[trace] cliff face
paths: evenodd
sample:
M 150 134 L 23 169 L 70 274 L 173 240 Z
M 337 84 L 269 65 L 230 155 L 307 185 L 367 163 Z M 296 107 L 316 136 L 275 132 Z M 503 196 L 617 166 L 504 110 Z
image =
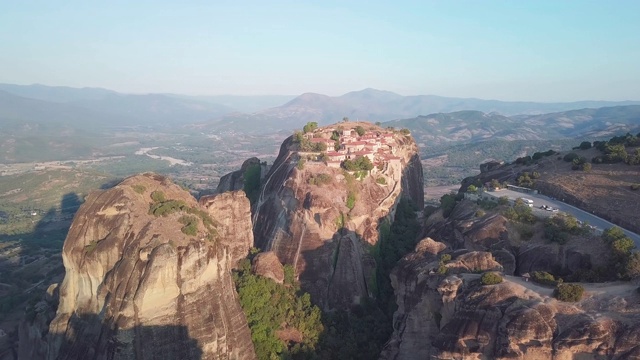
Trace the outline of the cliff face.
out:
M 264 251 L 274 251 L 282 263 L 294 265 L 302 286 L 323 309 L 346 308 L 371 293 L 368 287 L 375 269 L 375 261 L 368 251 L 378 242 L 378 224 L 385 218 L 393 220 L 396 203 L 400 196 L 407 196 L 421 208 L 424 199 L 422 171 L 416 144 L 410 136 L 397 133 L 388 136 L 388 142 L 393 144 L 394 161 L 384 162 L 363 179 L 358 180 L 337 167 L 331 167 L 320 161 L 304 160 L 309 154 L 298 152 L 292 138 L 287 139 L 281 147 L 279 155 L 266 176 L 254 212 L 254 234 L 257 246 Z M 325 136 L 327 128 L 316 130 L 315 136 Z M 365 128 L 382 132 L 381 128 L 368 124 Z M 356 200 L 349 205 L 350 197 Z M 348 122 L 343 128 L 349 128 Z
M 36 358 L 67 359 L 254 359 L 255 355 L 248 327 L 229 272 L 239 253 L 238 248 L 250 240 L 236 238 L 225 224 L 248 222 L 248 203 L 237 202 L 234 209 L 219 211 L 233 205 L 220 205 L 215 197 L 204 201 L 206 208 L 201 206 L 185 191 L 158 175 L 146 174 L 129 178 L 112 189 L 92 193 L 78 211 L 65 241 L 62 253 L 66 274 L 60 289 L 59 307 L 44 339 L 33 339 L 32 344 L 40 344 Z M 164 217 L 150 214 L 150 207 L 162 201 L 166 201 L 162 211 L 156 205 L 156 214 L 164 212 Z M 179 211 L 167 210 L 172 202 L 167 200 L 181 201 Z M 154 192 L 163 194 L 165 199 L 151 200 Z M 194 232 L 181 230 L 189 225 L 188 217 Z M 207 221 L 206 207 L 211 215 Z
M 392 272 L 391 278 L 399 308 L 394 317 L 394 332 L 381 355 L 382 359 L 640 359 L 638 339 L 640 332 L 640 308 L 634 286 L 620 285 L 587 285 L 587 296 L 579 303 L 563 303 L 549 297 L 551 290 L 509 275 L 501 284 L 482 286 L 479 280 L 480 275 L 466 270 L 462 264 L 473 260 L 474 271 L 499 270 L 491 254 L 484 252 L 469 253 L 465 251 L 454 252 L 452 261 L 445 266 L 450 270 L 447 275 L 438 275 L 439 253 L 448 252 L 444 244 L 426 238 L 416 248 L 415 252 L 406 256 Z

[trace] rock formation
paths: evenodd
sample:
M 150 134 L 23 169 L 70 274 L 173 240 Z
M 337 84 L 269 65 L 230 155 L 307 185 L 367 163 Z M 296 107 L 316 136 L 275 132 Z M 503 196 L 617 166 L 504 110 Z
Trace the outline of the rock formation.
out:
M 229 198 L 241 198 L 239 194 L 205 199 L 203 208 L 185 191 L 165 178 L 150 173 L 129 178 L 112 189 L 92 193 L 76 214 L 63 248 L 62 258 L 67 273 L 60 287 L 59 307 L 46 335 L 41 338 L 26 329 L 24 333 L 29 333 L 32 358 L 61 359 L 255 359 L 255 354 L 246 320 L 238 301 L 230 271 L 243 245 L 247 253 L 249 239 L 238 239 L 226 225 L 248 223 L 248 203 L 240 201 L 231 204 Z
M 268 168 L 266 164 L 261 164 L 259 159 L 255 157 L 245 160 L 242 165 L 240 170 L 235 171 L 225 175 L 221 177 L 215 192 L 219 194 L 224 192 L 242 190 L 244 186 L 244 174 L 247 169 L 251 166 L 261 166 L 261 172 L 262 176 L 268 172 Z
M 468 263 L 473 258 L 476 272 L 496 269 L 491 254 L 484 252 L 468 253 L 464 251 L 455 252 L 452 261 L 445 266 L 451 270 L 447 275 L 434 271 L 439 265 L 439 254 L 447 251 L 444 245 L 427 238 L 417 246 L 415 252 L 406 256 L 393 271 L 391 277 L 399 310 L 394 315 L 394 333 L 382 352 L 381 359 L 604 359 L 640 359 L 640 308 L 635 287 L 622 284 L 600 287 L 596 285 L 587 288 L 587 296 L 580 303 L 563 303 L 549 297 L 550 289 L 509 276 L 500 284 L 483 286 L 479 280 L 480 275 L 463 270 L 457 263 Z
M 358 146 L 366 141 L 358 141 L 344 145 L 340 153 L 328 151 L 327 157 L 342 158 L 363 153 L 367 156 L 375 157 L 373 170 L 360 181 L 339 167 L 339 161 L 319 161 L 315 159 L 321 153 L 301 152 L 293 137 L 288 138 L 282 145 L 278 156 L 264 180 L 258 201 L 254 209 L 254 234 L 257 246 L 265 251 L 274 251 L 283 264 L 293 264 L 302 286 L 323 309 L 347 308 L 365 296 L 370 296 L 368 285 L 375 268 L 375 262 L 368 249 L 377 243 L 379 221 L 386 219 L 393 220 L 395 207 L 401 195 L 414 201 L 419 208 L 423 207 L 423 186 L 422 167 L 419 159 L 417 146 L 410 135 L 383 129 L 368 123 L 343 123 L 339 125 L 317 129 L 312 134 L 314 141 L 325 141 L 333 148 L 333 140 L 329 140 L 330 134 L 345 133 L 360 124 L 367 132 L 361 139 L 369 137 L 367 145 L 385 148 L 375 153 L 366 150 L 350 152 L 344 149 L 351 145 Z M 356 198 L 350 205 L 350 197 Z
M 284 280 L 284 269 L 277 256 L 274 252 L 270 251 L 257 254 L 255 258 L 253 259 L 252 270 L 255 274 L 271 279 L 276 282 L 282 284 Z
M 427 222 L 426 235 L 439 240 L 447 244 L 453 249 L 461 249 L 485 251 L 489 251 L 503 267 L 506 274 L 517 275 L 535 271 L 551 271 L 557 274 L 566 274 L 581 270 L 587 270 L 597 266 L 605 266 L 608 257 L 604 254 L 608 252 L 599 241 L 589 241 L 588 237 L 578 242 L 570 242 L 564 245 L 549 242 L 541 238 L 535 238 L 529 241 L 522 241 L 518 239 L 518 232 L 506 218 L 499 214 L 489 213 L 480 217 L 475 215 L 477 207 L 473 202 L 464 200 L 458 203 L 448 218 L 443 218 L 439 212 L 429 218 Z

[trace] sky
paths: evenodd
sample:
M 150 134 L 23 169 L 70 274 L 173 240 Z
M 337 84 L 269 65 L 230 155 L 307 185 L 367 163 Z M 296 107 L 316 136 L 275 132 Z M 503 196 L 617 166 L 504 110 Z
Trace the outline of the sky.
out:
M 246 95 L 320 93 L 334 96 L 366 88 L 394 91 L 403 95 L 425 94 L 514 101 L 640 100 L 640 1 L 541 0 L 481 1 L 346 1 L 263 1 L 143 1 L 44 1 L 0 1 L 0 82 L 7 83 L 83 87 L 101 87 L 128 93 L 178 93 L 192 95 Z

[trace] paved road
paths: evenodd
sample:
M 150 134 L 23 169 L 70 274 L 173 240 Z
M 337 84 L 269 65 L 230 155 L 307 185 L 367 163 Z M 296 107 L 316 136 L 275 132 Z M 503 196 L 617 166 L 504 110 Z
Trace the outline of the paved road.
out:
M 546 196 L 538 194 L 526 194 L 506 189 L 502 189 L 497 191 L 488 192 L 486 193 L 498 197 L 507 196 L 509 199 L 514 200 L 521 197 L 533 200 L 534 213 L 538 216 L 552 216 L 552 212 L 540 209 L 540 206 L 544 205 L 551 206 L 558 209 L 563 212 L 569 213 L 579 220 L 587 223 L 595 227 L 597 232 L 602 232 L 603 230 L 617 225 L 610 222 L 599 217 L 558 200 L 554 200 Z M 640 235 L 622 228 L 626 235 L 632 239 L 635 243 L 637 248 L 640 249 Z

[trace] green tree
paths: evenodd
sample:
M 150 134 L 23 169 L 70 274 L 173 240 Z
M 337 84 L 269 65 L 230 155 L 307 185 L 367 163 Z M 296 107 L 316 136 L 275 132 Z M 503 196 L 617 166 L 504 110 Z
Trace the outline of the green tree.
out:
M 586 149 L 590 149 L 592 146 L 591 142 L 588 141 L 584 141 L 579 145 L 579 149 L 586 150 Z
M 443 215 L 445 218 L 449 216 L 455 207 L 456 203 L 457 203 L 455 194 L 444 194 L 440 199 L 440 207 L 443 211 Z
M 365 129 L 361 126 L 357 126 L 355 129 L 356 133 L 360 136 L 362 136 L 366 133 Z
M 492 272 L 485 272 L 481 277 L 481 283 L 484 285 L 493 285 L 501 283 L 503 279 L 498 273 Z
M 318 126 L 317 122 L 308 122 L 305 126 L 304 124 L 303 131 L 304 133 L 308 133 L 314 131 Z
M 247 167 L 243 175 L 243 189 L 247 197 L 248 197 L 252 206 L 258 199 L 260 187 L 261 170 L 261 166 L 258 164 L 254 164 Z
M 584 291 L 584 287 L 578 284 L 560 283 L 562 284 L 558 284 L 553 294 L 555 298 L 561 301 L 569 302 L 573 302 L 580 301 L 583 295 Z
M 478 189 L 475 185 L 472 184 L 467 187 L 467 192 L 474 193 L 475 193 L 479 190 Z

